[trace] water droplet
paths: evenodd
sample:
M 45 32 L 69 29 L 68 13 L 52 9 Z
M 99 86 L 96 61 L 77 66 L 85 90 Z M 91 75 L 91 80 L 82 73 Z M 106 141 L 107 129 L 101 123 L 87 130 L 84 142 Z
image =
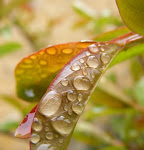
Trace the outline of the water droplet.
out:
M 68 100 L 73 101 L 74 101 L 78 98 L 77 97 L 76 93 L 72 91 L 68 91 L 67 96 Z
M 57 51 L 56 50 L 54 47 L 51 47 L 47 49 L 46 52 L 50 55 L 55 55 Z
M 82 59 L 78 60 L 81 62 L 79 63 L 84 63 L 84 60 Z
M 84 76 L 88 75 L 88 70 L 87 72 L 86 68 L 82 68 L 82 72 Z
M 98 67 L 99 64 L 98 59 L 93 56 L 90 56 L 87 61 L 88 66 L 94 68 Z
M 79 94 L 78 96 L 78 100 L 81 101 L 82 101 L 82 96 L 83 98 L 82 94 Z
M 74 126 L 73 122 L 72 121 L 68 119 L 63 116 L 61 116 L 57 118 L 53 118 L 51 124 L 52 122 L 52 125 L 56 131 L 62 135 L 68 135 L 72 130 Z
M 59 143 L 63 143 L 63 139 L 59 139 Z
M 67 86 L 68 84 L 68 80 L 67 79 L 63 79 L 61 82 L 61 83 L 63 86 Z
M 42 128 L 42 123 L 36 118 L 34 118 L 34 121 L 32 125 L 32 129 L 38 132 L 42 130 L 43 126 Z
M 64 50 L 63 48 L 62 53 L 67 54 L 71 54 L 73 51 L 73 49 L 67 48 L 65 49 Z
M 43 99 L 40 103 L 38 110 L 40 113 L 48 117 L 52 116 L 53 115 L 59 110 L 62 100 L 61 95 L 55 92 L 55 91 L 51 91 L 49 92 L 45 95 Z
M 110 57 L 107 53 L 103 53 L 101 56 L 101 61 L 105 64 L 106 64 L 110 61 Z
M 90 82 L 88 78 L 82 76 L 78 76 L 74 78 L 73 83 L 74 87 L 78 90 L 88 90 L 90 87 Z
M 45 130 L 46 132 L 49 131 L 49 127 L 45 127 Z
M 90 53 L 88 52 L 86 52 L 86 56 L 90 56 Z
M 39 61 L 40 65 L 44 66 L 47 65 L 47 61 L 43 60 L 41 60 Z
M 38 58 L 37 57 L 36 55 L 33 55 L 29 57 L 34 60 Z
M 73 64 L 71 68 L 73 71 L 77 71 L 80 70 L 80 66 L 75 63 L 76 64 Z
M 37 150 L 50 150 L 50 146 L 52 145 L 49 144 L 41 144 L 38 148 Z M 51 150 L 52 150 L 52 149 L 51 148 Z
M 93 53 L 98 53 L 99 51 L 98 47 L 94 44 L 93 44 L 89 46 L 89 51 Z
M 93 73 L 92 71 L 91 76 L 94 80 L 95 76 L 94 71 Z
M 31 141 L 33 144 L 37 144 L 40 140 L 40 136 L 36 134 L 32 134 L 31 137 Z
M 72 105 L 72 107 L 73 111 L 77 114 L 81 114 L 82 113 L 84 109 L 84 105 L 81 103 L 76 103 Z
M 53 139 L 53 134 L 50 132 L 49 131 L 46 135 L 46 138 L 49 140 Z

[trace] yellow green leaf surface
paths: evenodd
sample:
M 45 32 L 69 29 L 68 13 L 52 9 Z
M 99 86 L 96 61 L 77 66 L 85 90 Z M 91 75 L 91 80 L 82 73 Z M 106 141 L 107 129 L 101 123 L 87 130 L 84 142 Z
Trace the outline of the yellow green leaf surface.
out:
M 133 31 L 139 34 L 144 35 L 144 0 L 116 0 L 121 16 L 123 20 L 128 27 L 129 28 Z

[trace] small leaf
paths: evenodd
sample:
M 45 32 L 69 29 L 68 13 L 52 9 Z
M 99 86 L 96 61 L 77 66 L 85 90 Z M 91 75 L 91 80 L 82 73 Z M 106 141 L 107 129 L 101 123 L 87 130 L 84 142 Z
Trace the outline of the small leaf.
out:
M 133 31 L 139 34 L 144 35 L 144 0 L 137 0 L 139 1 L 133 0 L 116 0 L 121 16 L 124 21 L 129 28 Z
M 142 78 L 142 79 L 138 81 L 134 89 L 134 94 L 135 98 L 140 104 L 144 106 L 144 78 Z
M 0 57 L 15 51 L 19 50 L 22 46 L 21 44 L 14 42 L 10 42 L 12 43 L 6 43 L 2 45 L 0 45 Z

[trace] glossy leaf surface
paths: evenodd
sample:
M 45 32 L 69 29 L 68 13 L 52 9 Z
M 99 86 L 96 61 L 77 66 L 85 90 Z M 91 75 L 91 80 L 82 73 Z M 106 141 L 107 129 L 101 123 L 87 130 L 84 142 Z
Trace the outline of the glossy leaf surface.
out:
M 43 125 L 44 125 L 46 129 L 45 122 L 46 118 L 48 118 L 47 122 L 51 122 L 51 123 L 53 127 L 52 129 L 51 124 L 48 129 L 52 130 L 53 133 L 58 132 L 62 137 L 63 135 L 66 143 L 68 143 L 66 139 L 69 139 L 71 135 L 72 132 L 67 132 L 70 134 L 66 134 L 67 138 L 64 136 L 67 131 L 62 130 L 62 131 L 58 130 L 57 126 L 57 122 L 62 121 L 65 126 L 69 121 L 72 122 L 72 130 L 68 129 L 68 131 L 73 131 L 75 124 L 77 120 L 68 117 L 68 115 L 74 115 L 73 117 L 75 118 L 80 117 L 79 116 L 83 110 L 84 109 L 80 109 L 80 111 L 76 111 L 81 107 L 86 104 L 87 100 L 85 99 L 89 98 L 89 96 L 93 90 L 95 86 L 92 84 L 97 83 L 97 82 L 100 76 L 102 75 L 105 68 L 118 51 L 119 47 L 119 46 L 115 44 L 103 43 L 97 43 L 97 44 L 89 47 L 82 51 L 69 62 L 63 69 L 59 74 L 55 80 L 51 85 L 48 91 L 41 101 L 39 106 L 36 115 L 37 118 L 35 118 L 32 126 L 33 128 L 32 132 L 38 132 L 42 130 L 43 131 Z M 116 40 L 111 42 L 112 43 L 116 42 L 123 45 L 125 43 L 122 38 L 120 38 Z M 130 42 L 136 39 L 138 37 L 136 36 L 135 36 L 131 38 L 125 37 L 129 43 Z M 35 138 L 39 139 L 39 136 L 35 135 L 37 133 L 33 133 L 35 134 L 31 136 L 31 140 L 35 139 Z M 54 145 L 54 147 L 47 142 L 46 146 L 44 142 L 42 146 L 43 147 L 44 146 L 56 148 L 57 149 Z M 68 94 L 73 95 L 74 93 L 74 101 L 72 101 Z M 84 98 L 84 102 L 81 96 L 78 96 L 82 93 L 81 92 L 84 94 L 86 94 Z M 65 105 L 65 103 L 67 103 L 71 106 L 67 108 L 61 105 Z M 40 132 L 42 137 L 44 136 L 46 131 L 45 132 Z M 41 145 L 38 144 L 34 145 L 34 149 Z M 78 102 L 73 103 L 76 101 L 75 97 L 77 94 Z M 72 107 L 73 112 L 68 112 L 70 111 L 70 107 Z M 47 135 L 49 140 L 50 137 L 51 133 Z M 71 77 L 75 81 L 71 82 Z M 63 102 L 68 99 L 69 101 L 67 102 Z M 59 101 L 58 103 L 54 102 L 54 104 L 53 101 Z M 49 109 L 45 109 L 48 105 Z M 57 118 L 58 113 L 60 118 Z M 70 90 L 72 90 L 72 94 L 71 92 L 69 93 Z M 96 82 L 92 82 L 93 79 Z M 79 104 L 77 103 L 82 103 L 83 105 Z M 61 115 L 65 115 L 62 117 L 61 119 Z M 36 141 L 32 141 L 33 144 Z M 81 83 L 82 81 L 82 87 L 81 85 L 80 87 Z M 75 75 L 79 77 L 75 77 L 75 76 Z M 86 86 L 86 90 L 85 88 L 84 86 Z M 47 102 L 47 98 L 49 99 Z M 66 117 L 67 119 L 63 119 Z M 77 109 L 77 106 L 74 105 L 78 105 Z M 85 58 L 84 56 L 85 53 Z M 83 75 L 84 77 L 81 76 Z M 64 95 L 66 94 L 67 96 Z M 64 109 L 63 111 L 61 110 Z
M 52 83 L 40 102 L 32 125 L 31 144 L 31 150 L 42 149 L 46 148 L 49 149 L 62 150 L 67 149 L 68 142 L 67 140 L 71 137 L 72 133 L 81 113 L 82 113 L 89 98 L 97 83 L 114 57 L 122 47 L 117 44 L 105 42 L 99 43 L 94 44 L 83 50 L 79 53 L 67 64 L 65 66 L 57 76 L 55 80 Z
M 78 42 L 76 43 L 70 43 L 53 46 L 44 49 L 30 56 L 23 59 L 18 65 L 15 72 L 16 79 L 17 85 L 17 93 L 20 98 L 30 101 L 38 101 L 41 99 L 47 88 L 50 84 L 60 69 L 73 57 L 81 50 L 95 42 Z
M 122 18 L 128 27 L 133 31 L 139 34 L 144 35 L 144 27 L 143 29 L 144 25 L 144 1 L 142 0 L 137 0 L 139 1 L 133 0 L 116 0 L 120 13 L 122 17 Z

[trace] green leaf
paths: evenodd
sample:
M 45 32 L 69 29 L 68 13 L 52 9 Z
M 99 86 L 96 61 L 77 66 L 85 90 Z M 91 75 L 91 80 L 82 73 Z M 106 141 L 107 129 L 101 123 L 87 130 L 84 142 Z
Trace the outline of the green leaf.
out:
M 134 94 L 135 98 L 140 104 L 144 106 L 144 78 L 142 78 L 142 79 L 138 81 L 134 89 Z
M 123 35 L 124 34 L 128 33 L 131 31 L 126 27 L 121 27 L 119 28 L 118 28 L 114 30 L 107 32 L 106 32 L 95 37 L 94 40 L 98 42 L 107 41 L 113 40 L 114 39 L 118 37 Z
M 123 20 L 129 28 L 133 31 L 142 35 L 144 35 L 144 0 L 116 0 L 121 16 Z
M 20 50 L 20 48 L 23 46 L 21 44 L 14 42 L 9 42 L 11 43 L 6 43 L 2 45 L 0 45 L 0 57 L 15 51 Z
M 126 50 L 121 52 L 114 58 L 115 59 L 111 62 L 110 67 L 114 66 L 114 65 L 129 59 L 135 56 L 138 56 L 144 53 L 144 43 L 139 43 L 139 44 L 129 48 L 125 49 Z
M 4 123 L 0 126 L 0 130 L 4 132 L 8 132 L 16 129 L 19 123 L 14 121 L 10 121 L 5 123 Z

